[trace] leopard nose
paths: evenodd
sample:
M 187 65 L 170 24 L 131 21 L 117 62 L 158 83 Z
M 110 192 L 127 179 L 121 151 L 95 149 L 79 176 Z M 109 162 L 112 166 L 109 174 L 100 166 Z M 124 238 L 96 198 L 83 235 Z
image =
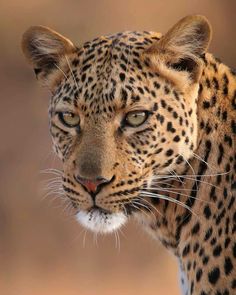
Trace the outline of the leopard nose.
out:
M 103 177 L 98 177 L 95 179 L 91 179 L 83 178 L 78 175 L 75 177 L 77 182 L 79 183 L 89 192 L 95 193 L 96 192 L 103 186 L 110 183 L 114 178 L 113 176 L 111 179 L 107 179 Z

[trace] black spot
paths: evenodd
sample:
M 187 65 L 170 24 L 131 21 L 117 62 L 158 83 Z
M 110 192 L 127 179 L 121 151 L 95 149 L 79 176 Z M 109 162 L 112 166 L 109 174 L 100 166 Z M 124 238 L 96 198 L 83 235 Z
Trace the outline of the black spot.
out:
M 158 121 L 162 124 L 163 124 L 164 120 L 164 116 L 159 114 L 157 114 L 156 117 Z
M 192 266 L 191 261 L 188 261 L 187 266 L 187 270 L 190 271 Z
M 210 205 L 206 205 L 204 209 L 204 214 L 207 219 L 209 219 L 211 216 L 211 210 L 209 206 Z
M 224 81 L 224 85 L 223 90 L 224 95 L 227 95 L 228 93 L 228 85 L 229 81 L 227 76 L 225 73 L 223 77 Z
M 236 259 L 236 244 L 235 242 L 232 248 L 233 255 Z
M 127 92 L 123 87 L 121 90 L 121 97 L 123 104 L 125 104 L 128 98 L 128 96 Z
M 167 124 L 167 131 L 174 133 L 176 130 L 177 129 L 173 128 L 172 122 L 169 121 Z
M 190 294 L 193 294 L 194 285 L 194 281 L 192 281 L 191 284 L 190 290 Z
M 198 233 L 200 229 L 200 225 L 198 221 L 194 226 L 191 231 L 192 235 L 194 235 Z
M 202 261 L 204 266 L 205 265 L 207 264 L 209 260 L 209 256 L 204 256 Z
M 81 81 L 84 82 L 86 78 L 86 73 L 84 73 L 81 77 Z
M 164 91 L 167 95 L 168 94 L 170 93 L 170 89 L 166 86 L 164 87 Z
M 232 289 L 236 289 L 236 279 L 233 279 L 232 284 L 231 285 Z
M 209 101 L 203 101 L 203 107 L 204 109 L 208 109 L 210 106 L 210 105 Z
M 236 123 L 233 119 L 231 123 L 231 128 L 233 133 L 236 134 Z
M 199 256 L 201 257 L 204 253 L 204 249 L 202 247 L 199 252 Z
M 79 63 L 79 60 L 78 59 L 74 59 L 72 62 L 72 65 L 75 67 L 77 67 Z
M 158 109 L 158 104 L 156 103 L 154 103 L 153 107 L 153 111 L 157 111 Z
M 230 257 L 226 257 L 225 260 L 224 266 L 225 274 L 228 275 L 230 274 L 233 268 L 233 265 L 231 260 Z
M 190 250 L 190 246 L 188 243 L 184 248 L 182 253 L 182 257 L 184 257 L 189 254 Z
M 229 135 L 225 134 L 224 139 L 225 142 L 229 144 L 230 147 L 232 147 L 232 139 Z
M 229 237 L 228 236 L 225 240 L 224 244 L 225 248 L 226 250 L 231 241 Z
M 211 236 L 213 232 L 213 231 L 212 227 L 208 229 L 205 235 L 204 240 L 207 241 Z
M 154 88 L 159 89 L 160 88 L 160 84 L 155 81 L 153 85 L 154 85 Z
M 151 94 L 155 99 L 156 95 L 155 91 L 151 90 Z
M 213 250 L 213 254 L 215 257 L 220 256 L 221 252 L 222 252 L 222 248 L 221 245 L 217 245 Z
M 200 246 L 198 242 L 196 242 L 193 248 L 193 252 L 196 253 Z
M 218 149 L 219 147 L 219 154 L 217 162 L 219 165 L 222 161 L 222 160 L 224 153 L 224 149 L 222 144 L 220 142 Z
M 234 95 L 232 101 L 232 105 L 233 109 L 236 109 L 236 91 L 235 89 Z
M 199 94 L 200 95 L 201 94 L 203 89 L 203 86 L 200 82 L 199 87 L 198 95 Z
M 227 116 L 227 111 L 223 111 L 225 112 L 222 112 L 222 120 L 225 121 L 227 120 L 228 114 Z
M 198 269 L 196 273 L 196 278 L 197 282 L 199 282 L 202 276 L 202 269 Z
M 166 156 L 170 156 L 173 155 L 174 151 L 171 149 L 169 149 L 168 151 L 167 149 Z
M 216 244 L 217 241 L 215 237 L 213 237 L 210 243 L 211 243 L 212 246 Z
M 219 88 L 219 84 L 216 78 L 214 76 L 213 81 L 214 87 L 217 91 Z
M 172 114 L 175 119 L 179 118 L 178 117 L 178 115 L 176 111 L 175 110 Z
M 209 282 L 213 285 L 215 285 L 217 282 L 220 276 L 220 271 L 219 267 L 217 267 L 213 268 L 208 274 L 208 276 Z
M 140 87 L 137 87 L 137 88 L 140 93 L 140 94 L 144 94 L 144 90 Z
M 206 78 L 206 84 L 207 88 L 210 88 L 210 82 L 209 78 Z
M 125 79 L 125 74 L 124 73 L 120 73 L 119 76 L 121 81 L 124 81 Z
M 173 139 L 173 141 L 178 142 L 180 141 L 180 139 L 179 135 L 176 135 Z

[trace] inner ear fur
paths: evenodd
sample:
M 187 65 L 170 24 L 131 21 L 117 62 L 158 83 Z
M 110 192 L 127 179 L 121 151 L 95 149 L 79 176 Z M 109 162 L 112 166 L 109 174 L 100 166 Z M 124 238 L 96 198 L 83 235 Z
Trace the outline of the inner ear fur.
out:
M 71 41 L 60 34 L 46 27 L 40 26 L 32 26 L 23 34 L 22 43 L 22 50 L 25 56 L 29 63 L 33 66 L 35 73 L 39 80 L 43 80 L 45 82 L 54 71 L 59 69 L 62 58 L 76 51 L 76 48 Z
M 160 40 L 155 42 L 146 52 L 148 54 L 155 55 L 157 60 L 164 62 L 167 66 L 179 71 L 185 71 L 190 73 L 190 77 L 194 80 L 197 80 L 199 73 L 199 67 L 201 63 L 201 58 L 206 52 L 210 43 L 212 35 L 211 27 L 208 21 L 204 16 L 198 15 L 194 15 L 192 16 L 188 16 L 182 19 L 173 26 Z

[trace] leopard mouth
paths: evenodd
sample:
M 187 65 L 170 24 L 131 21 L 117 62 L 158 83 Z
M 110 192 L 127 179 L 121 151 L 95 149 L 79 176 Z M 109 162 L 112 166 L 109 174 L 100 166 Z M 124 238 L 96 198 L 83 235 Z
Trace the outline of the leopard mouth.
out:
M 82 210 L 77 213 L 76 216 L 77 221 L 86 228 L 96 233 L 110 233 L 115 231 L 125 224 L 128 218 L 127 217 L 123 212 L 113 213 L 111 213 L 105 210 L 98 207 L 94 207 L 88 211 L 84 211 Z

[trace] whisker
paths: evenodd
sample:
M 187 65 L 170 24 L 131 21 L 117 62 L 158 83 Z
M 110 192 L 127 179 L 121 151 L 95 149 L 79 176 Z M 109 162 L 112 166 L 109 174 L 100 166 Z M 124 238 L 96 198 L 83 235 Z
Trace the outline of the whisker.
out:
M 178 174 L 173 170 L 174 171 L 169 170 L 169 171 L 173 176 L 177 176 L 176 177 L 179 181 L 180 182 L 183 184 L 183 182 Z
M 54 174 L 58 176 L 62 176 L 63 172 L 60 170 L 53 168 L 46 168 L 48 169 L 40 170 L 40 173 L 47 174 Z
M 84 230 L 83 241 L 83 248 L 85 248 L 86 244 L 86 237 L 88 229 L 85 228 Z
M 69 61 L 66 55 L 65 54 L 65 58 L 67 62 L 68 66 L 73 78 L 74 82 L 75 85 L 78 91 L 79 91 L 79 88 L 77 83 L 73 72 Z
M 114 231 L 115 239 L 115 247 L 118 251 L 119 253 L 120 251 L 120 241 L 119 232 L 118 231 Z
M 196 173 L 193 167 L 190 163 L 183 155 L 184 154 L 180 154 L 184 160 L 190 168 L 192 170 L 193 174 L 197 189 L 198 191 L 198 183 L 196 181 L 197 178 Z
M 156 218 L 156 217 L 154 213 L 150 210 L 150 208 L 143 204 L 137 201 L 132 200 L 132 203 L 142 207 L 146 209 L 147 209 L 147 211 L 151 213 L 154 218 L 155 220 Z
M 178 195 L 192 199 L 198 200 L 202 202 L 210 204 L 216 207 L 215 203 L 210 201 L 207 201 L 203 199 L 196 197 L 194 197 L 190 195 L 184 194 L 180 192 L 171 190 L 163 189 L 161 188 L 162 191 L 169 193 L 178 194 Z M 152 189 L 155 190 L 155 188 Z M 151 189 L 153 188 L 148 188 Z M 193 190 L 196 191 L 198 190 Z
M 148 218 L 149 216 L 146 211 L 142 210 L 143 209 L 139 207 L 132 203 L 131 205 L 130 203 L 131 206 L 145 214 Z
M 193 151 L 193 154 L 194 158 L 199 160 L 207 165 L 207 166 L 210 170 L 214 170 L 213 169 L 205 160 L 195 153 Z
M 155 194 L 143 191 L 141 191 L 141 195 L 153 198 L 157 198 L 169 201 L 173 203 L 175 203 L 190 211 L 193 215 L 197 216 L 198 215 L 194 212 L 193 211 L 189 206 L 185 204 L 180 201 L 169 196 L 165 196 L 160 194 Z
M 206 177 L 204 176 L 210 177 L 219 176 L 219 175 L 223 176 L 229 174 L 229 172 L 221 172 L 223 173 L 209 174 L 196 174 L 195 176 L 202 177 Z M 157 178 L 156 179 L 168 178 L 172 178 L 175 176 L 171 175 L 153 175 L 153 177 Z M 192 174 L 181 174 L 177 176 L 180 177 L 181 177 L 181 178 L 185 176 L 193 176 Z
M 152 187 L 147 188 L 143 187 L 142 189 L 145 189 L 147 191 L 169 191 L 170 188 L 172 191 L 172 192 L 177 194 L 182 192 L 183 191 L 188 192 L 192 192 L 192 191 L 196 192 L 199 190 L 192 189 L 194 190 L 190 189 L 185 189 L 170 187 L 172 188 L 157 186 Z
M 64 71 L 55 63 L 54 62 L 54 66 L 56 66 L 58 70 L 62 72 L 62 73 L 66 79 L 67 81 L 68 79 L 68 78 Z
M 193 181 L 209 185 L 210 186 L 217 188 L 215 189 L 220 189 L 220 187 L 213 184 L 209 182 L 198 179 L 191 177 L 193 175 L 181 175 L 182 178 L 188 180 L 193 180 Z M 196 177 L 200 177 L 203 176 L 203 177 L 207 176 L 212 177 L 212 176 L 225 175 L 229 173 L 227 172 L 225 173 L 221 173 L 214 175 L 196 175 Z M 162 177 L 168 179 L 175 179 L 176 181 L 175 177 L 171 176 L 167 177 L 167 176 Z M 153 179 L 153 182 L 158 181 L 158 179 Z M 161 177 L 160 178 L 161 180 Z
M 143 201 L 147 203 L 149 207 L 150 205 L 151 208 L 149 209 L 153 208 L 154 210 L 154 211 L 158 212 L 156 213 L 158 214 L 163 217 L 163 216 L 159 210 L 152 204 L 147 201 L 146 199 L 138 197 L 138 199 L 142 201 L 143 203 Z

